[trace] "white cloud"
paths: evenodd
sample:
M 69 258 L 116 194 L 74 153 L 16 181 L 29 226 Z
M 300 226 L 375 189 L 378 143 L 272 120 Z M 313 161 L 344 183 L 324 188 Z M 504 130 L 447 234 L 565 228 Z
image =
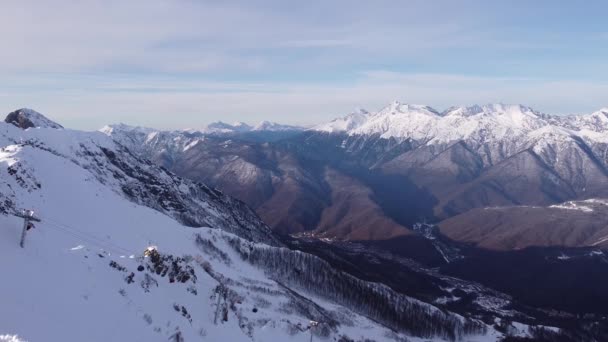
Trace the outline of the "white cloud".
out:
M 281 45 L 288 47 L 308 48 L 313 47 L 340 47 L 351 46 L 355 43 L 351 40 L 341 39 L 308 39 L 304 40 L 293 40 L 285 42 Z
M 480 28 L 480 19 L 470 7 L 444 3 L 440 12 L 436 5 L 418 2 L 385 1 L 381 4 L 314 1 L 304 4 L 286 4 L 279 1 L 237 2 L 142 0 L 123 1 L 115 0 L 58 0 L 54 1 L 4 0 L 0 6 L 0 36 L 3 52 L 0 56 L 0 72 L 21 71 L 40 71 L 63 72 L 139 70 L 149 72 L 208 72 L 261 70 L 274 71 L 281 68 L 305 68 L 310 60 L 296 57 L 304 47 L 311 50 L 316 58 L 328 60 L 333 65 L 366 63 L 371 58 L 407 58 L 423 56 L 439 49 L 508 46 L 515 48 L 524 43 L 514 37 L 500 37 Z

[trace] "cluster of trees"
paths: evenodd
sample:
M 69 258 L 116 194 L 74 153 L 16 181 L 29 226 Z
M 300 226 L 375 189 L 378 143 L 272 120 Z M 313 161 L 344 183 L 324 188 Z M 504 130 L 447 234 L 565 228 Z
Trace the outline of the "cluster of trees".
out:
M 170 283 L 178 282 L 185 283 L 189 281 L 196 284 L 197 278 L 193 267 L 188 264 L 189 260 L 181 257 L 176 257 L 170 254 L 161 254 L 156 250 L 154 249 L 149 252 L 149 261 L 146 265 L 147 269 L 151 272 L 161 276 L 162 277 L 168 276 Z
M 5 214 L 5 215 L 16 210 L 13 208 L 15 207 L 13 201 L 7 198 L 4 198 L 4 194 L 0 193 L 0 214 Z
M 229 256 L 223 251 L 216 247 L 214 243 L 210 240 L 201 237 L 200 234 L 196 234 L 195 243 L 199 250 L 204 253 L 211 257 L 219 260 L 225 264 L 229 266 L 231 265 L 231 261 Z
M 382 284 L 363 281 L 337 269 L 321 259 L 313 255 L 284 248 L 279 248 L 255 245 L 246 241 L 236 238 L 226 237 L 229 243 L 240 255 L 243 259 L 264 269 L 272 277 L 285 284 L 303 289 L 310 293 L 318 295 L 350 308 L 395 330 L 402 331 L 415 336 L 426 337 L 440 337 L 453 340 L 457 340 L 466 335 L 475 334 L 482 334 L 486 332 L 486 328 L 483 323 L 456 315 L 398 293 Z

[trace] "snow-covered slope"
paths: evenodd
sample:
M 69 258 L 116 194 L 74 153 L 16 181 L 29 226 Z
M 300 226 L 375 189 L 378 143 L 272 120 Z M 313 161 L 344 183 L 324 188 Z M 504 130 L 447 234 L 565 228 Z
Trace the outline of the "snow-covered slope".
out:
M 331 133 L 341 133 L 355 131 L 353 130 L 357 129 L 367 121 L 370 115 L 370 113 L 362 109 L 360 109 L 343 117 L 335 119 L 330 122 L 315 126 L 310 130 L 313 130 Z
M 476 105 L 468 107 L 452 107 L 441 113 L 428 106 L 404 104 L 396 101 L 377 112 L 360 111 L 310 129 L 323 132 L 341 132 L 350 135 L 379 135 L 384 138 L 410 139 L 421 142 L 435 144 L 463 140 L 475 140 L 481 142 L 499 141 L 506 139 L 532 139 L 537 130 L 548 127 L 564 135 L 585 135 L 585 130 L 596 132 L 605 132 L 608 128 L 608 108 L 588 115 L 570 116 L 552 116 L 538 112 L 528 107 L 520 105 L 491 104 L 482 106 Z
M 0 123 L 0 272 L 3 276 L 0 286 L 0 334 L 17 335 L 27 341 L 309 341 L 312 333 L 315 339 L 403 340 L 405 333 L 434 339 L 494 340 L 497 333 L 490 327 L 396 293 L 384 285 L 364 282 L 335 269 L 314 256 L 284 248 L 250 209 L 239 202 L 201 184 L 182 179 L 137 157 L 103 133 L 41 128 L 23 130 L 13 125 Z M 18 246 L 23 221 L 12 214 L 24 208 L 33 210 L 41 222 L 28 232 L 24 249 Z
M 600 110 L 586 115 L 577 115 L 569 116 L 561 118 L 560 123 L 564 126 L 577 130 L 589 130 L 595 132 L 604 132 L 608 131 L 608 108 L 604 108 Z
M 355 146 L 344 146 L 349 150 L 367 146 L 363 142 L 371 137 L 394 140 L 398 142 L 407 142 L 411 151 L 401 155 L 392 162 L 393 166 L 397 165 L 399 169 L 414 167 L 430 168 L 434 165 L 444 169 L 448 167 L 441 162 L 439 157 L 444 151 L 448 151 L 459 144 L 466 149 L 463 153 L 479 160 L 482 168 L 488 168 L 526 151 L 531 151 L 548 167 L 555 170 L 557 176 L 569 182 L 580 183 L 573 184 L 576 191 L 584 191 L 588 186 L 582 185 L 581 180 L 597 179 L 608 166 L 608 110 L 604 109 L 588 115 L 560 116 L 544 114 L 522 105 L 493 104 L 467 107 L 452 107 L 441 113 L 427 106 L 402 104 L 398 102 L 394 102 L 378 112 L 356 115 L 356 123 L 345 129 L 344 123 L 353 121 L 353 114 L 313 128 L 312 131 L 329 132 L 339 132 L 348 136 L 358 138 Z M 460 158 L 456 158 L 458 163 L 464 162 Z M 590 162 L 579 162 L 586 158 Z

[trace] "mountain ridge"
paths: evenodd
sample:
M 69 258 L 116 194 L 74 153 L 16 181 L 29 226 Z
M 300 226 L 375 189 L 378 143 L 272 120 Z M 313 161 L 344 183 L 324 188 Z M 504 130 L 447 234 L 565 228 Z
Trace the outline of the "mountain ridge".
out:
M 567 134 L 576 134 L 589 139 L 597 139 L 597 136 L 587 131 L 602 132 L 608 129 L 605 108 L 589 114 L 577 115 L 565 115 L 561 116 L 545 114 L 523 105 L 494 104 L 451 107 L 442 112 L 425 105 L 414 105 L 404 104 L 396 101 L 376 112 L 354 113 L 314 127 L 310 130 L 332 133 L 340 132 L 350 135 L 379 135 L 384 138 L 409 139 L 421 141 L 425 143 L 444 143 L 461 139 L 500 139 L 505 138 L 509 135 L 515 135 L 523 137 L 543 127 L 551 127 L 572 130 Z
M 390 236 L 408 234 L 415 221 L 405 208 L 398 211 L 391 202 L 398 201 L 388 183 L 393 182 L 410 183 L 419 189 L 404 187 L 400 196 L 419 195 L 432 210 L 418 208 L 420 220 L 440 221 L 475 208 L 520 205 L 552 205 L 569 201 L 608 197 L 608 126 L 603 126 L 608 117 L 601 110 L 590 114 L 574 116 L 558 116 L 545 114 L 523 105 L 496 104 L 453 107 L 441 112 L 424 105 L 411 105 L 394 102 L 376 113 L 359 110 L 330 122 L 328 126 L 316 127 L 278 141 L 243 142 L 240 135 L 213 138 L 179 133 L 156 132 L 150 141 L 145 134 L 134 140 L 135 135 L 128 132 L 113 132 L 111 136 L 152 160 L 180 174 L 217 185 L 251 205 L 276 229 L 284 233 L 323 232 L 322 236 L 329 238 L 380 237 L 371 227 L 378 221 L 391 228 L 384 232 Z M 355 222 L 347 220 L 347 216 L 357 215 L 353 208 L 369 208 L 371 215 Z M 371 201 L 351 200 L 360 196 L 369 197 Z

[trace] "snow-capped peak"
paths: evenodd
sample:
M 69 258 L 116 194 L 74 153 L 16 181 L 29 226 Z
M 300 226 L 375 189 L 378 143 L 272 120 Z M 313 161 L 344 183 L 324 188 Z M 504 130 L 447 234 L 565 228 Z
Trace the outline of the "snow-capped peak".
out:
M 369 113 L 370 112 L 363 108 L 356 108 L 354 112 L 352 113 L 357 113 L 365 115 L 368 115 Z
M 444 116 L 458 115 L 467 117 L 479 114 L 494 115 L 528 116 L 535 117 L 542 114 L 529 107 L 518 104 L 505 104 L 499 103 L 497 104 L 476 105 L 468 106 L 464 106 L 450 107 L 441 114 Z
M 349 132 L 361 126 L 365 122 L 366 122 L 370 113 L 363 109 L 356 109 L 355 111 L 341 118 L 334 119 L 330 122 L 313 127 L 311 130 L 325 132 L 330 133 L 345 132 Z
M 113 124 L 102 127 L 99 131 L 107 135 L 111 135 L 117 131 L 134 132 L 143 133 L 147 134 L 155 132 L 156 130 L 152 128 L 137 126 L 133 126 L 122 123 L 117 124 Z
M 591 114 L 592 115 L 593 115 L 600 116 L 598 115 L 604 116 L 608 116 L 608 107 L 604 108 L 603 108 Z
M 300 127 L 280 124 L 273 122 L 267 121 L 263 121 L 256 125 L 252 126 L 246 123 L 242 122 L 237 122 L 233 124 L 229 124 L 219 121 L 210 124 L 200 131 L 204 133 L 217 134 L 244 133 L 254 131 L 280 131 L 299 130 L 303 130 Z
M 243 122 L 241 122 L 240 121 L 232 124 L 231 126 L 235 128 L 235 130 L 240 131 L 249 131 L 253 128 L 251 126 Z
M 12 124 L 23 129 L 35 127 L 44 128 L 50 128 L 61 129 L 64 127 L 57 123 L 47 118 L 43 115 L 31 109 L 26 108 L 22 108 L 12 112 L 7 115 L 5 122 Z
M 413 104 L 402 103 L 396 100 L 378 112 L 378 114 L 383 114 L 388 113 L 392 114 L 401 113 L 408 113 L 413 111 L 417 111 L 426 113 L 432 115 L 438 115 L 438 112 L 434 109 L 430 107 L 425 105 Z
M 520 136 L 549 124 L 545 115 L 529 107 L 517 104 L 493 104 L 451 107 L 443 112 L 439 112 L 431 107 L 424 105 L 408 104 L 394 101 L 377 112 L 362 114 L 353 113 L 325 124 L 314 127 L 313 130 L 328 132 L 342 132 L 352 135 L 378 135 L 385 138 L 410 139 L 427 142 L 445 142 L 474 137 L 484 140 L 488 138 L 500 139 L 506 136 Z
M 442 116 L 461 116 L 466 117 L 482 113 L 484 112 L 484 109 L 479 105 L 474 105 L 472 106 L 457 106 L 451 107 L 442 112 Z
M 608 132 L 608 108 L 603 108 L 599 110 L 589 114 L 567 116 L 559 118 L 559 123 L 565 127 L 572 129 L 576 131 L 590 131 L 600 133 Z
M 237 122 L 232 125 L 221 121 L 217 121 L 209 124 L 204 128 L 201 131 L 205 133 L 228 133 L 245 132 L 251 130 L 251 126 L 241 122 Z
M 405 104 L 394 100 L 392 103 L 377 112 L 357 117 L 359 119 L 357 127 L 347 131 L 349 134 L 362 135 L 375 135 L 379 134 L 383 137 L 408 137 L 423 138 L 429 135 L 430 130 L 435 129 L 436 123 L 441 117 L 437 111 L 429 106 L 412 104 Z
M 255 131 L 272 131 L 276 132 L 285 131 L 293 131 L 302 130 L 302 128 L 297 126 L 285 125 L 274 122 L 272 122 L 264 120 L 259 123 L 250 130 Z

